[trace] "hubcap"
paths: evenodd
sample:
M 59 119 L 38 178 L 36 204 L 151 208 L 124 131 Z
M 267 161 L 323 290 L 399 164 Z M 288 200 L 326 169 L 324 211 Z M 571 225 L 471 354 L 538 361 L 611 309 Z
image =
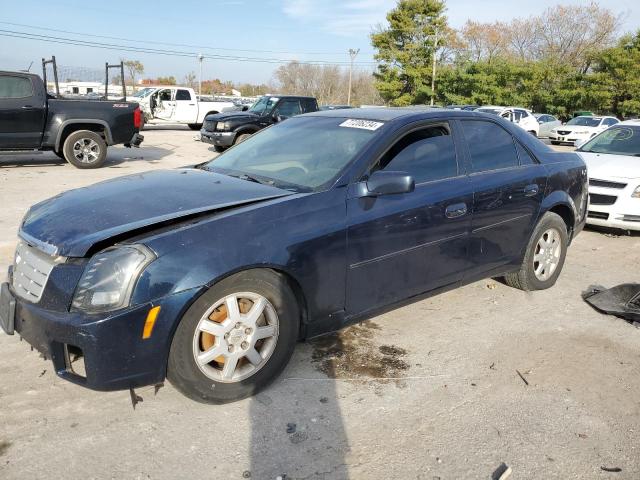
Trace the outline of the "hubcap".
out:
M 99 156 L 100 152 L 100 147 L 93 139 L 87 138 L 83 138 L 76 141 L 73 146 L 73 153 L 75 158 L 79 161 L 83 163 L 91 163 L 95 161 Z
M 197 325 L 193 340 L 193 355 L 198 368 L 209 378 L 218 382 L 231 383 L 240 381 L 251 376 L 266 364 L 274 350 L 277 342 L 279 323 L 277 312 L 266 298 L 256 293 L 242 292 L 221 299 L 205 312 Z
M 554 274 L 559 264 L 562 251 L 561 236 L 558 230 L 551 228 L 544 232 L 537 243 L 533 258 L 533 266 L 536 277 L 541 281 L 546 281 Z

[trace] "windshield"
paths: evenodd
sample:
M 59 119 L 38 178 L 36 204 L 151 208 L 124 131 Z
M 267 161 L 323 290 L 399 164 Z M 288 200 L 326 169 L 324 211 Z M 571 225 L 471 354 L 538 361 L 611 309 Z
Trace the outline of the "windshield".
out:
M 277 102 L 278 102 L 279 98 L 273 97 L 262 97 L 255 103 L 250 107 L 248 111 L 261 115 L 265 114 L 272 110 Z
M 484 113 L 488 113 L 496 115 L 499 115 L 503 110 L 504 109 L 494 108 L 480 108 L 476 110 L 476 111 Z
M 572 125 L 592 127 L 598 127 L 602 118 L 580 116 L 582 117 L 576 117 L 568 121 L 566 125 Z
M 366 122 L 367 126 L 359 126 L 360 121 L 341 118 L 297 117 L 263 130 L 203 166 L 204 169 L 233 176 L 246 177 L 281 188 L 302 192 L 320 190 L 336 178 L 374 136 L 375 130 L 384 124 L 377 122 Z
M 635 156 L 640 157 L 640 127 L 632 126 L 627 126 L 623 127 L 612 127 L 595 137 L 580 148 L 578 151 L 596 153 Z
M 132 95 L 133 97 L 142 98 L 146 97 L 154 91 L 157 89 L 151 88 L 142 88 L 144 89 L 140 90 Z

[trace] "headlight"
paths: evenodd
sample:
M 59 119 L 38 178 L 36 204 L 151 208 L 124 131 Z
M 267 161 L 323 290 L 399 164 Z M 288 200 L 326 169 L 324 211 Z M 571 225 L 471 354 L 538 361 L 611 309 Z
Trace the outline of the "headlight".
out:
M 76 289 L 72 304 L 73 309 L 92 313 L 116 310 L 128 306 L 133 289 L 140 274 L 156 257 L 149 249 L 141 245 L 128 245 L 109 248 L 95 255 L 89 262 L 85 269 Z
M 218 122 L 216 126 L 216 131 L 226 131 L 231 130 L 230 123 L 231 122 Z
M 631 198 L 640 198 L 640 184 L 634 191 L 631 196 L 633 197 Z

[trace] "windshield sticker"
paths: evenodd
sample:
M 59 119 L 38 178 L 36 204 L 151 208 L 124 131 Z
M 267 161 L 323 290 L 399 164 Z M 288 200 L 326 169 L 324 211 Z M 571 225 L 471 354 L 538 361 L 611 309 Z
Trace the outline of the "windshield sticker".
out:
M 384 123 L 372 121 L 365 120 L 349 119 L 339 125 L 340 127 L 351 128 L 365 129 L 367 130 L 374 131 L 378 129 L 384 125 Z

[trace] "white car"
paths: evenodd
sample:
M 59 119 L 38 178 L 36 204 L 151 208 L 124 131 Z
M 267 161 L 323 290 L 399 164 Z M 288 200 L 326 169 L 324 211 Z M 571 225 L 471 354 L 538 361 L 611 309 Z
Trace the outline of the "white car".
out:
M 563 125 L 552 129 L 549 135 L 549 139 L 553 145 L 558 145 L 562 143 L 567 143 L 572 145 L 576 145 L 580 142 L 584 142 L 613 125 L 619 123 L 618 119 L 614 117 L 602 116 L 579 116 L 572 119 Z
M 587 223 L 607 227 L 629 230 L 640 230 L 640 120 L 634 120 L 619 123 L 596 136 L 577 150 L 587 165 L 589 177 L 589 188 L 590 202 L 588 210 Z
M 539 130 L 540 126 L 537 119 L 536 119 L 531 111 L 523 108 L 517 107 L 489 106 L 485 106 L 477 109 L 474 111 L 492 114 L 500 116 L 516 124 L 536 137 L 539 135 Z
M 176 86 L 168 86 L 164 87 L 147 87 L 134 94 L 129 100 L 139 104 L 144 113 L 146 124 L 186 124 L 193 130 L 199 130 L 204 122 L 204 118 L 210 114 L 220 113 L 223 109 L 235 106 L 232 101 L 213 101 L 198 98 L 195 91 L 191 88 Z

